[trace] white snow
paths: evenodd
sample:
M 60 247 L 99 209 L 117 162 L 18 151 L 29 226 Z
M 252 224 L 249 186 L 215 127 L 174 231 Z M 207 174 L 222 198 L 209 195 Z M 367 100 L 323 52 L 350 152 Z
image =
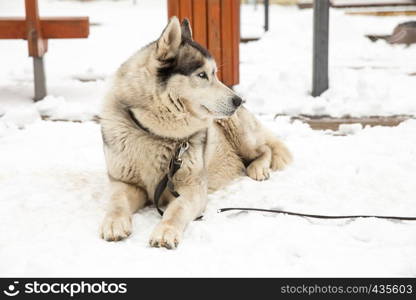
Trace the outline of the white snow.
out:
M 322 131 L 313 131 L 299 121 L 291 125 L 286 118 L 280 118 L 275 122 L 265 120 L 270 127 L 287 142 L 295 157 L 294 164 L 282 172 L 274 173 L 269 181 L 257 182 L 245 177 L 226 189 L 212 195 L 203 221 L 195 221 L 188 228 L 182 243 L 176 251 L 148 248 L 148 237 L 160 218 L 154 207 L 148 207 L 134 216 L 134 232 L 125 242 L 109 243 L 98 238 L 98 227 L 103 216 L 106 199 L 107 182 L 99 126 L 94 123 L 47 122 L 39 121 L 23 129 L 0 136 L 0 195 L 1 207 L 0 230 L 0 268 L 2 276 L 255 276 L 415 276 L 416 223 L 369 219 L 355 220 L 309 220 L 301 218 L 263 213 L 216 213 L 220 207 L 251 207 L 276 208 L 309 213 L 334 214 L 353 214 L 416 215 L 414 174 L 416 169 L 415 131 L 416 121 L 408 121 L 395 128 L 367 128 L 353 135 L 335 137 Z
M 339 127 L 338 132 L 342 134 L 354 134 L 361 130 L 362 130 L 363 126 L 361 125 L 363 124 L 357 123 L 353 124 L 340 124 Z
M 416 223 L 369 219 L 347 220 L 317 220 L 264 213 L 229 212 L 218 214 L 217 209 L 223 207 L 261 207 L 320 214 L 371 214 L 416 216 L 415 194 L 416 158 L 416 120 L 409 120 L 396 127 L 364 127 L 357 125 L 343 125 L 340 130 L 345 136 L 334 136 L 332 131 L 314 131 L 300 121 L 291 122 L 289 115 L 272 119 L 275 114 L 375 115 L 416 114 L 415 77 L 407 74 L 415 71 L 414 47 L 390 46 L 383 42 L 371 43 L 362 36 L 367 33 L 389 33 L 397 23 L 409 19 L 404 17 L 375 18 L 346 16 L 340 11 L 331 9 L 331 89 L 314 101 L 310 96 L 312 11 L 271 6 L 271 29 L 260 41 L 241 45 L 241 83 L 236 89 L 248 100 L 248 107 L 257 113 L 263 122 L 285 141 L 294 154 L 294 163 L 284 171 L 274 173 L 269 181 L 257 182 L 245 177 L 211 196 L 204 220 L 191 223 L 179 248 L 174 251 L 148 248 L 148 237 L 160 218 L 153 207 L 146 208 L 134 216 L 133 236 L 123 242 L 107 243 L 97 236 L 107 200 L 107 181 L 99 125 L 88 120 L 98 115 L 107 80 L 121 62 L 137 49 L 158 36 L 166 21 L 166 5 L 164 0 L 142 0 L 134 7 L 131 1 L 105 1 L 85 2 L 42 0 L 40 4 L 41 15 L 89 15 L 93 25 L 89 39 L 50 41 L 46 62 L 50 96 L 36 104 L 32 102 L 32 67 L 24 41 L 0 40 L 0 258 L 0 276 L 416 276 Z M 262 10 L 243 6 L 242 31 L 245 36 L 261 34 Z M 23 14 L 22 1 L 0 0 L 0 16 Z M 41 117 L 85 121 L 81 123 L 43 121 Z
M 241 84 L 236 88 L 248 101 L 248 108 L 259 113 L 275 113 L 293 115 L 301 114 L 343 116 L 396 115 L 404 114 L 411 115 L 416 113 L 416 99 L 415 95 L 416 77 L 408 74 L 416 71 L 415 46 L 408 47 L 401 45 L 392 46 L 383 41 L 374 43 L 365 38 L 364 34 L 390 34 L 398 23 L 410 20 L 410 17 L 376 17 L 346 16 L 342 10 L 331 10 L 330 15 L 329 77 L 330 81 L 330 89 L 322 95 L 314 99 L 310 96 L 312 70 L 312 11 L 293 8 L 281 8 L 272 6 L 270 22 L 271 29 L 260 41 L 241 45 Z

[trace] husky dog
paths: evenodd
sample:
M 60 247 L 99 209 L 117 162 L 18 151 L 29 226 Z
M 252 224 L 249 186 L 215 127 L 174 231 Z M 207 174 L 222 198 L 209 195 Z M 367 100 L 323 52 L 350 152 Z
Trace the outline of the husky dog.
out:
M 186 19 L 180 24 L 177 18 L 172 17 L 159 39 L 144 47 L 127 60 L 117 71 L 112 87 L 106 97 L 101 117 L 101 125 L 105 156 L 111 189 L 110 203 L 101 227 L 101 238 L 110 241 L 117 241 L 128 237 L 132 230 L 132 214 L 154 200 L 154 191 L 169 170 L 170 163 L 177 149 L 185 140 L 189 148 L 183 150 L 182 165 L 170 179 L 177 193 L 175 197 L 167 188 L 160 199 L 166 208 L 162 218 L 150 237 L 150 245 L 154 247 L 176 248 L 187 225 L 202 214 L 206 206 L 208 193 L 218 190 L 237 178 L 246 174 L 256 180 L 267 180 L 271 171 L 284 168 L 291 160 L 291 154 L 282 142 L 263 126 L 242 105 L 242 99 L 230 89 L 219 81 L 216 75 L 217 69 L 215 61 L 208 51 L 193 40 L 189 23 Z

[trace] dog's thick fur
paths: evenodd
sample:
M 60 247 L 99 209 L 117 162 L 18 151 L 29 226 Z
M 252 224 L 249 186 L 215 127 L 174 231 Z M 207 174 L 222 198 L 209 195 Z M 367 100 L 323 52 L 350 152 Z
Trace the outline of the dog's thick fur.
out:
M 190 222 L 202 214 L 206 206 L 208 193 L 220 189 L 235 179 L 246 174 L 257 181 L 267 179 L 271 170 L 281 169 L 291 161 L 291 156 L 284 144 L 258 122 L 241 104 L 241 99 L 233 91 L 222 84 L 216 77 L 216 64 L 209 52 L 192 40 L 192 35 L 187 19 L 180 25 L 177 18 L 173 17 L 158 40 L 141 49 L 123 64 L 116 74 L 112 88 L 106 97 L 101 117 L 102 133 L 106 160 L 112 192 L 108 209 L 101 227 L 101 235 L 105 240 L 114 241 L 128 237 L 132 229 L 132 214 L 153 200 L 153 194 L 157 185 L 168 170 L 168 166 L 176 148 L 184 140 L 188 139 L 190 146 L 183 156 L 183 165 L 173 178 L 175 189 L 180 195 L 177 199 L 165 190 L 162 199 L 167 206 L 161 221 L 154 230 L 150 238 L 150 246 L 175 248 L 181 239 L 183 231 Z

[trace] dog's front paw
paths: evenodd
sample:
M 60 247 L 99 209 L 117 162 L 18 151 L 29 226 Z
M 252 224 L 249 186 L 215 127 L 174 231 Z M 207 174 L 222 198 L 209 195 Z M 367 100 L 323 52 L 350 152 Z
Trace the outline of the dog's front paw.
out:
M 159 223 L 151 235 L 149 242 L 150 246 L 155 247 L 164 247 L 168 249 L 173 249 L 177 247 L 181 239 L 182 233 L 181 231 L 177 230 L 174 226 L 163 223 Z
M 261 181 L 269 179 L 270 175 L 270 168 L 262 163 L 260 163 L 257 161 L 253 161 L 247 168 L 247 175 L 251 178 L 255 180 Z
M 279 142 L 271 146 L 272 151 L 271 168 L 273 171 L 280 170 L 284 169 L 286 166 L 292 162 L 292 156 L 290 152 L 286 146 L 283 143 Z
M 105 217 L 101 226 L 100 234 L 103 239 L 109 241 L 118 241 L 127 238 L 131 234 L 132 228 L 132 223 L 131 216 L 126 213 L 108 213 Z

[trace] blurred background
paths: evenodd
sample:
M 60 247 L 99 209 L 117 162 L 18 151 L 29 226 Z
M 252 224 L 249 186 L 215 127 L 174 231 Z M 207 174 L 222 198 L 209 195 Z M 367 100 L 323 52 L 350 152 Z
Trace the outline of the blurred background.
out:
M 221 70 L 236 69 L 234 79 L 229 82 L 247 101 L 249 108 L 260 114 L 297 116 L 304 115 L 308 116 L 355 117 L 410 115 L 416 114 L 414 95 L 416 64 L 415 47 L 410 44 L 390 44 L 383 38 L 371 40 L 366 35 L 385 37 L 392 34 L 397 25 L 415 19 L 416 6 L 408 5 L 410 1 L 403 0 L 331 1 L 329 22 L 329 90 L 318 97 L 311 97 L 312 79 L 313 13 L 312 1 L 278 0 L 263 1 L 243 0 L 238 10 L 238 27 L 231 28 L 233 36 L 242 37 L 239 47 L 231 51 L 235 63 L 225 60 L 218 63 Z M 47 98 L 35 104 L 33 100 L 33 73 L 32 58 L 28 56 L 28 45 L 23 39 L 0 39 L 0 113 L 5 121 L 24 124 L 38 118 L 81 120 L 92 119 L 98 115 L 106 81 L 122 62 L 138 49 L 157 38 L 166 24 L 168 18 L 169 4 L 167 0 L 83 0 L 38 0 L 40 17 L 70 16 L 74 17 L 85 16 L 89 18 L 89 34 L 87 38 L 73 39 L 48 39 L 48 52 L 44 56 L 47 91 Z M 25 15 L 24 1 L 0 0 L 0 17 L 5 18 Z M 228 48 L 228 37 L 223 37 L 223 43 L 209 47 L 219 61 L 221 52 Z M 224 18 L 212 21 L 221 35 L 221 31 L 228 22 L 226 13 Z M 175 0 L 176 4 L 182 11 L 187 1 Z M 208 0 L 223 9 L 221 1 Z M 268 21 L 266 25 L 266 10 Z

